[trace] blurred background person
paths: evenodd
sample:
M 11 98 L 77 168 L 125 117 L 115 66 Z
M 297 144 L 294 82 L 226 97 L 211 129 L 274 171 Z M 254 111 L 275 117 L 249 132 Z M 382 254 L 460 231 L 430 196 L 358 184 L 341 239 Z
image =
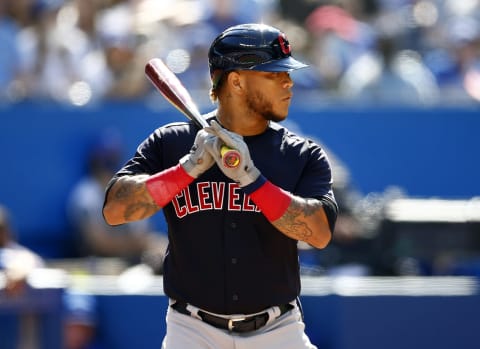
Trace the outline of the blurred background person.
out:
M 104 348 L 100 342 L 98 332 L 98 314 L 96 296 L 87 293 L 69 289 L 64 293 L 63 302 L 64 309 L 63 332 L 63 349 L 99 349 Z
M 444 24 L 434 26 L 424 33 L 424 45 L 423 49 L 426 63 L 438 82 L 444 96 L 449 102 L 459 104 L 469 104 L 475 101 L 480 102 L 480 11 L 469 13 L 454 14 L 459 11 L 450 7 L 439 20 Z
M 143 42 L 135 26 L 136 20 L 136 8 L 133 1 L 112 1 L 110 5 L 97 12 L 97 33 L 102 50 L 102 56 L 98 58 L 96 62 L 90 62 L 95 64 L 94 74 L 89 74 L 87 82 L 91 84 L 99 94 L 101 99 L 120 100 L 136 99 L 145 95 L 150 86 L 144 74 L 144 67 L 146 62 L 153 54 Z M 91 69 L 92 65 L 87 63 L 85 69 Z
M 418 54 L 411 50 L 401 50 L 396 47 L 396 42 L 390 37 L 383 36 L 376 39 L 375 52 L 368 57 L 360 58 L 347 69 L 339 81 L 339 90 L 343 98 L 358 105 L 375 103 L 385 105 L 432 105 L 438 102 L 440 95 L 438 86 L 434 76 Z
M 165 235 L 153 230 L 152 224 L 150 220 L 113 227 L 106 224 L 102 216 L 102 207 L 104 199 L 104 189 L 112 175 L 120 167 L 123 154 L 121 135 L 114 129 L 107 129 L 100 134 L 91 147 L 87 159 L 87 167 L 85 175 L 74 187 L 70 194 L 67 205 L 67 215 L 74 233 L 78 256 L 83 257 L 88 256 L 118 258 L 128 267 L 143 263 L 147 263 L 155 273 L 161 273 L 167 240 Z
M 4 206 L 0 204 L 0 271 L 3 276 L 4 282 L 3 289 L 0 281 L 0 300 L 14 302 L 24 300 L 31 296 L 31 287 L 28 282 L 28 276 L 37 269 L 44 267 L 45 263 L 41 256 L 17 242 L 13 229 L 9 210 Z M 20 314 L 0 314 L 0 348 L 5 349 L 34 349 L 38 348 L 39 339 L 38 324 L 36 314 L 24 309 Z
M 21 74 L 19 81 L 20 90 L 23 94 L 20 98 L 47 100 L 69 104 L 82 105 L 107 99 L 130 99 L 144 96 L 148 86 L 143 74 L 143 66 L 152 53 L 146 52 L 140 41 L 135 28 L 135 10 L 134 3 L 130 1 L 115 1 L 105 2 L 93 0 L 31 0 L 30 9 L 32 16 L 32 21 L 23 27 L 16 36 L 16 41 L 20 51 Z
M 339 89 L 339 83 L 343 75 L 357 62 L 364 60 L 370 60 L 374 49 L 374 45 L 376 37 L 376 32 L 372 25 L 362 18 L 357 18 L 353 12 L 357 7 L 349 6 L 351 7 L 327 4 L 319 6 L 312 11 L 305 19 L 305 25 L 310 35 L 312 40 L 310 56 L 312 60 L 312 64 L 320 76 L 322 89 L 335 92 Z
M 22 68 L 21 75 L 21 90 L 26 92 L 24 98 L 33 99 L 60 101 L 68 100 L 68 94 L 71 84 L 78 79 L 79 58 L 83 54 L 85 49 L 84 42 L 71 27 L 62 22 L 57 20 L 64 4 L 63 0 L 36 0 L 31 3 L 30 10 L 33 18 L 32 22 L 22 28 L 16 38 L 21 52 L 20 63 Z
M 33 251 L 17 242 L 10 220 L 10 215 L 8 209 L 0 204 L 0 268 L 3 272 L 6 280 L 5 289 L 5 294 L 12 297 L 21 296 L 28 286 L 27 283 L 27 278 L 30 273 L 37 268 L 44 267 L 45 264 L 43 258 Z

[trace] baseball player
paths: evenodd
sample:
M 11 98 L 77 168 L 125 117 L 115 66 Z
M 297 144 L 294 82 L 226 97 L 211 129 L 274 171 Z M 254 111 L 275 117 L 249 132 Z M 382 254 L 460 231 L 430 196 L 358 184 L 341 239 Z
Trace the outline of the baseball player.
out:
M 209 51 L 209 64 L 212 80 L 211 98 L 219 108 L 206 115 L 210 127 L 200 130 L 191 122 L 172 123 L 156 129 L 138 148 L 134 156 L 112 179 L 107 188 L 103 212 L 107 223 L 115 225 L 143 219 L 163 210 L 168 226 L 169 245 L 164 264 L 164 290 L 170 301 L 166 319 L 167 329 L 163 344 L 165 349 L 249 348 L 315 348 L 306 335 L 299 302 L 300 282 L 297 242 L 303 241 L 317 248 L 324 248 L 330 240 L 337 214 L 337 207 L 332 190 L 332 179 L 329 161 L 323 149 L 312 141 L 296 135 L 279 124 L 287 115 L 292 96 L 293 82 L 288 72 L 307 66 L 292 57 L 290 45 L 284 33 L 277 29 L 263 24 L 244 24 L 228 28 L 214 40 Z M 230 168 L 222 159 L 222 145 L 236 149 L 240 155 L 240 165 Z

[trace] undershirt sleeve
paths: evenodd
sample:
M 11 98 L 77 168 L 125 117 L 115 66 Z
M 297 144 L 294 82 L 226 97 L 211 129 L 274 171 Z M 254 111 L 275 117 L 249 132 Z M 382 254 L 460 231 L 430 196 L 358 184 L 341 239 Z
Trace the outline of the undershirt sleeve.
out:
M 330 230 L 333 234 L 338 213 L 338 208 L 337 204 L 328 197 L 323 197 L 319 199 L 322 203 L 329 224 Z

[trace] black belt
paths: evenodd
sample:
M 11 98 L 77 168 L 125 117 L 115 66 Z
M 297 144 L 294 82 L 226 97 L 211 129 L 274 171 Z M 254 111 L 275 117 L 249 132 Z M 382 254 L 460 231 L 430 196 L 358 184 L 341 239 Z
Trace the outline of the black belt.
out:
M 268 312 L 261 313 L 256 315 L 237 319 L 230 319 L 221 317 L 199 310 L 197 313 L 201 320 L 215 327 L 239 333 L 254 331 L 264 326 L 267 322 L 269 318 Z M 177 311 L 183 314 L 192 316 L 191 312 L 187 308 L 187 303 L 177 301 L 170 306 Z M 278 305 L 280 312 L 280 316 L 293 309 L 293 305 L 289 304 Z

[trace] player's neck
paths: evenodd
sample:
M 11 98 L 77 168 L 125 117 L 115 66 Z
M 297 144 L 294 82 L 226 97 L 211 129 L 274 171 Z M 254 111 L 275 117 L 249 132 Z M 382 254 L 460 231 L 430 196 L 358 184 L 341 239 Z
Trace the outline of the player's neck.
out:
M 230 108 L 220 104 L 217 111 L 216 117 L 220 124 L 225 128 L 231 131 L 239 134 L 243 136 L 251 136 L 263 133 L 269 127 L 269 121 L 264 119 L 261 115 L 253 115 L 240 108 Z

